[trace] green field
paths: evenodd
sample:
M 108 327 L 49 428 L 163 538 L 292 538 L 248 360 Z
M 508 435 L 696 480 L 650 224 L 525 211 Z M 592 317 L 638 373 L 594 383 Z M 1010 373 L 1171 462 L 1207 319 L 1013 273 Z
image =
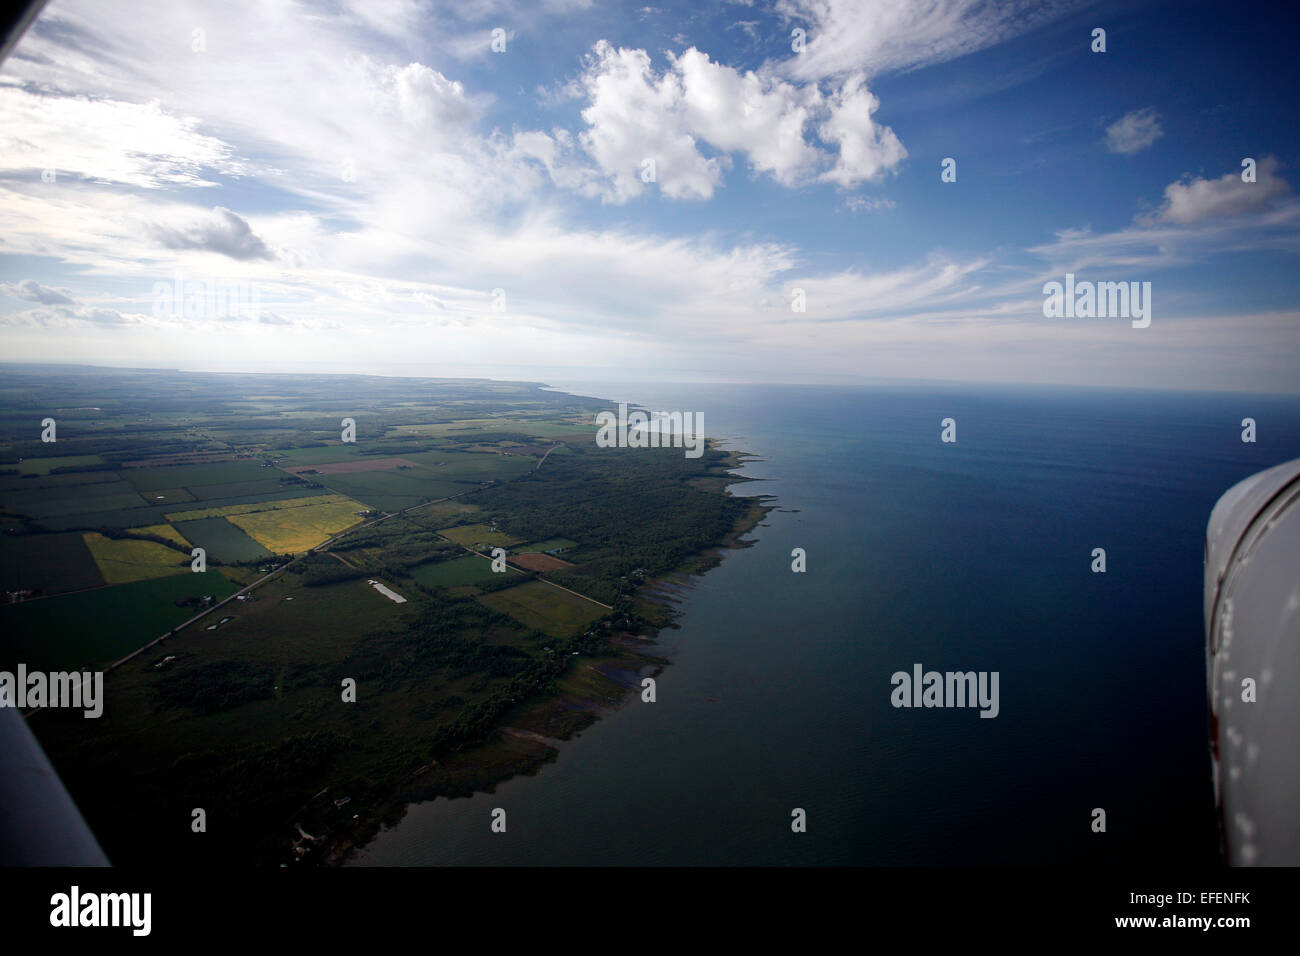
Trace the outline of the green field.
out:
M 219 600 L 235 592 L 236 587 L 214 570 L 203 574 L 176 575 L 0 607 L 0 667 L 7 669 L 22 661 L 31 669 L 54 670 L 108 664 L 195 615 L 192 607 L 177 607 L 174 601 L 192 596 L 212 595 Z
M 82 497 L 98 497 L 133 492 L 135 488 L 121 478 L 118 471 L 95 472 L 48 476 L 43 478 L 21 479 L 10 479 L 11 483 L 0 489 L 0 499 L 8 501 L 15 496 L 40 496 L 42 500 L 57 500 Z
M 189 509 L 168 514 L 169 520 L 184 521 L 212 517 L 226 517 L 243 514 L 331 504 L 346 504 L 352 506 L 355 511 L 357 503 L 341 495 L 322 494 L 315 496 L 223 505 L 200 509 Z
M 16 466 L 22 474 L 48 475 L 51 469 L 56 468 L 104 464 L 104 459 L 97 455 L 71 455 L 60 457 L 27 458 L 20 462 Z
M 530 581 L 515 587 L 482 595 L 477 599 L 484 605 L 507 614 L 521 623 L 557 638 L 571 636 L 578 633 L 587 625 L 608 613 L 606 609 L 578 596 L 551 586 L 541 581 Z
M 99 471 L 29 477 L 10 475 L 0 475 L 0 498 L 8 491 L 28 491 L 38 489 L 56 489 L 71 486 L 81 486 L 122 480 L 117 469 Z M 4 465 L 3 468 L 15 468 L 17 465 Z
M 151 506 L 144 506 L 131 509 L 106 510 L 41 519 L 41 524 L 52 530 L 91 529 L 102 527 L 115 527 L 122 528 L 159 523 L 165 520 L 168 514 L 182 511 L 174 504 L 160 504 Z M 292 487 L 278 492 L 233 499 L 205 499 L 185 503 L 187 510 L 201 510 L 211 508 L 221 508 L 235 504 L 247 504 L 317 496 L 326 494 L 325 489 Z
M 91 531 L 82 536 L 107 584 L 115 585 L 180 573 L 190 573 L 190 557 L 186 554 L 153 541 L 132 539 L 110 539 Z
M 500 531 L 491 531 L 489 524 L 478 523 L 439 529 L 437 533 L 465 547 L 478 548 L 484 546 L 492 547 L 499 546 L 506 547 L 519 543 L 520 539 Z
M 549 440 L 591 440 L 596 431 L 593 414 L 593 423 L 589 425 L 549 420 L 545 421 L 505 417 L 489 419 L 467 419 L 460 422 L 395 426 L 392 432 L 399 434 L 441 437 L 454 441 L 461 436 L 497 432 L 523 435 Z
M 532 421 L 519 423 L 517 430 L 529 435 L 545 439 L 560 440 L 571 439 L 592 441 L 597 430 L 593 417 L 592 424 L 576 424 L 557 422 L 540 422 Z
M 222 562 L 234 562 L 269 557 L 271 553 L 242 530 L 232 524 L 224 517 L 210 517 L 186 521 L 175 522 L 174 526 L 187 540 L 204 549 L 209 557 Z
M 43 491 L 7 493 L 0 497 L 8 511 L 28 515 L 39 520 L 92 512 L 136 507 L 142 504 L 140 498 L 126 482 L 87 485 L 84 493 L 74 488 L 58 490 L 58 495 Z
M 511 576 L 522 577 L 521 573 L 511 567 L 499 575 L 491 570 L 492 560 L 475 555 L 466 555 L 452 560 L 425 564 L 409 569 L 410 576 L 421 584 L 431 587 L 450 587 L 473 584 L 486 579 Z
M 522 545 L 516 549 L 519 553 L 538 552 L 545 552 L 560 549 L 567 551 L 578 547 L 580 543 L 567 538 L 556 537 L 533 543 Z
M 65 482 L 42 488 L 40 479 L 27 481 L 16 487 L 0 490 L 0 502 L 7 511 L 39 518 L 141 505 L 141 501 L 130 484 L 117 478 L 117 472 L 107 473 L 90 473 L 97 476 L 107 474 L 112 476 L 110 480 L 91 482 Z M 77 479 L 83 475 L 68 475 L 59 477 Z
M 513 431 L 512 424 L 500 418 L 480 418 L 455 421 L 396 425 L 390 431 L 398 435 L 414 435 L 428 437 L 455 437 L 458 432 L 474 432 L 490 430 Z
M 47 594 L 97 587 L 105 583 L 96 563 L 80 534 L 63 533 L 43 535 L 0 535 L 0 585 L 5 591 L 41 589 Z
M 264 469 L 263 473 L 270 473 L 273 477 L 254 480 L 205 485 L 198 488 L 205 500 L 233 498 L 272 493 L 294 485 L 279 480 L 281 474 L 278 470 Z
M 340 444 L 335 445 L 273 450 L 269 454 L 276 458 L 285 457 L 287 461 L 279 464 L 292 466 L 322 464 L 351 460 L 361 452 L 357 444 Z
M 442 480 L 426 469 L 407 469 L 343 474 L 308 476 L 325 485 L 331 490 L 359 501 L 372 508 L 386 512 L 399 511 L 423 502 L 451 496 L 470 490 L 473 486 Z
M 267 468 L 259 461 L 238 460 L 233 461 L 148 468 L 135 468 L 124 470 L 122 474 L 139 492 L 155 492 L 160 489 L 185 488 L 193 490 L 196 486 L 215 485 L 266 479 L 270 475 L 278 478 L 279 474 Z
M 190 502 L 195 500 L 195 496 L 184 488 L 170 488 L 154 490 L 140 494 L 146 503 L 152 505 L 157 504 Z
M 447 451 L 436 450 L 403 456 L 424 466 L 437 477 L 449 480 L 480 482 L 492 480 L 503 481 L 515 478 L 534 470 L 538 459 L 531 456 L 504 456 L 499 454 Z
M 14 509 L 30 515 L 44 524 L 47 518 L 62 518 L 117 509 L 128 509 L 138 506 L 142 503 L 139 495 L 133 492 L 102 495 L 89 498 L 68 498 L 28 504 L 21 508 Z
M 471 503 L 464 498 L 455 500 L 440 502 L 426 506 L 413 513 L 419 517 L 421 524 L 428 522 L 443 523 L 453 520 L 471 518 L 482 510 L 479 505 Z

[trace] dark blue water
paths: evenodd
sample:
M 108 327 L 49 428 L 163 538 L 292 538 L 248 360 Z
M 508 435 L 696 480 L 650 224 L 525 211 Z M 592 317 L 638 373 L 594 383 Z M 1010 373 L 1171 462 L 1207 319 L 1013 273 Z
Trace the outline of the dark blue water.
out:
M 566 746 L 556 763 L 473 798 L 419 804 L 357 857 L 360 864 L 958 864 L 1199 863 L 1215 854 L 1207 755 L 1201 590 L 1204 524 L 1215 501 L 1229 486 L 1257 470 L 1300 455 L 1300 402 L 1293 398 L 1013 387 L 598 386 L 559 383 L 570 390 L 703 414 L 707 431 L 766 458 L 744 472 L 765 479 L 734 490 L 777 495 L 781 507 L 756 532 L 757 546 L 730 553 L 683 603 L 682 627 L 661 637 L 675 663 L 660 677 L 657 704 L 632 701 Z M 889 676 L 916 663 L 933 670 L 999 671 L 1000 715 L 982 720 L 975 709 L 895 709 Z M 1258 422 L 1258 443 L 1242 444 L 1240 420 L 1248 415 Z M 493 807 L 507 809 L 508 832 L 494 835 L 489 826 Z M 957 419 L 957 444 L 940 443 L 940 420 Z M 1107 573 L 1090 572 L 1092 548 L 1106 548 Z M 794 547 L 807 549 L 808 572 L 791 573 Z M 807 811 L 807 833 L 791 832 L 792 809 Z M 1092 810 L 1107 813 L 1107 833 L 1091 832 Z

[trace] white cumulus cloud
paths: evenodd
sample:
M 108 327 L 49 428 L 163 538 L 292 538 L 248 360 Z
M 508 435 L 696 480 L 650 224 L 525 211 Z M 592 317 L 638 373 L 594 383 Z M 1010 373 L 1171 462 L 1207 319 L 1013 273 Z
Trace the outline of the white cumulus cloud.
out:
M 1255 182 L 1244 182 L 1240 172 L 1230 172 L 1216 179 L 1186 177 L 1165 187 L 1165 201 L 1153 216 L 1144 218 L 1146 222 L 1169 223 L 1184 226 L 1215 219 L 1229 219 L 1263 211 L 1275 205 L 1278 200 L 1291 192 L 1289 184 L 1277 174 L 1277 159 L 1268 155 L 1257 162 Z
M 1106 144 L 1109 151 L 1126 155 L 1131 155 L 1149 147 L 1163 135 L 1159 116 L 1151 106 L 1130 112 L 1106 128 Z

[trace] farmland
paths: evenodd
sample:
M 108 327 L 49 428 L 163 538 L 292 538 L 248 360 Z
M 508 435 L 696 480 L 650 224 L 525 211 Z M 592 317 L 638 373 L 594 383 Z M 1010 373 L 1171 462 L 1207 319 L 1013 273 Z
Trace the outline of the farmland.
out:
M 493 530 L 488 524 L 476 523 L 439 529 L 439 534 L 463 546 L 478 550 L 485 547 L 508 546 L 519 543 L 520 539 L 500 530 Z
M 56 458 L 27 458 L 17 463 L 18 470 L 25 475 L 48 475 L 54 468 L 81 467 L 104 464 L 104 460 L 97 455 L 75 455 Z
M 536 461 L 526 457 L 519 457 L 490 453 L 476 453 L 436 450 L 428 452 L 416 453 L 409 456 L 411 460 L 422 464 L 438 477 L 450 480 L 478 482 L 492 480 L 504 481 L 524 475 L 536 467 Z
M 311 476 L 336 493 L 349 496 L 372 508 L 387 512 L 397 511 L 425 502 L 458 494 L 472 490 L 471 486 L 443 480 L 425 469 L 412 469 L 408 471 L 395 470 Z
M 297 553 L 314 547 L 333 535 L 360 521 L 356 512 L 362 508 L 357 502 L 347 499 L 324 501 L 312 498 L 310 506 L 257 511 L 231 515 L 226 519 L 271 552 L 279 554 Z
M 522 552 L 547 552 L 552 550 L 561 551 L 567 551 L 578 547 L 580 543 L 570 539 L 559 537 L 555 537 L 523 545 L 518 550 Z
M 354 460 L 306 465 L 302 464 L 294 465 L 281 464 L 282 469 L 297 474 L 308 472 L 325 475 L 342 474 L 371 471 L 391 470 L 399 467 L 404 468 L 417 467 L 417 463 L 408 459 L 391 457 L 385 458 L 359 457 Z
M 448 438 L 453 440 L 478 432 L 506 432 L 516 430 L 517 423 L 505 418 L 488 418 L 429 424 L 397 425 L 395 431 L 411 435 Z M 545 439 L 591 439 L 595 431 L 594 425 L 542 420 L 528 422 L 529 435 Z
M 0 536 L 0 584 L 6 592 L 22 590 L 40 590 L 47 594 L 78 590 L 102 585 L 104 581 L 90 551 L 80 534 L 66 533 L 35 536 L 12 537 L 8 535 Z
M 448 587 L 470 585 L 500 577 L 510 576 L 519 577 L 519 572 L 509 568 L 503 573 L 494 573 L 491 568 L 492 564 L 490 559 L 474 555 L 466 555 L 462 557 L 440 562 L 419 565 L 410 571 L 410 576 L 423 585 L 431 587 Z
M 271 453 L 280 467 L 294 468 L 311 466 L 321 464 L 352 460 L 360 454 L 357 444 L 345 444 L 336 442 L 330 444 L 320 443 L 311 446 L 295 448 L 277 448 Z
M 87 504 L 95 510 L 81 510 L 72 514 L 39 517 L 36 521 L 47 530 L 97 529 L 104 527 L 123 527 L 153 524 L 165 520 L 167 515 L 181 511 L 177 504 L 157 503 L 145 506 L 137 496 L 132 507 L 99 506 L 99 498 Z M 291 486 L 277 491 L 261 494 L 211 500 L 199 500 L 181 503 L 190 510 L 224 507 L 233 504 L 248 504 L 282 500 L 292 497 L 310 497 L 326 493 L 323 489 Z
M 270 556 L 270 552 L 241 529 L 233 525 L 225 517 L 217 516 L 175 522 L 174 526 L 178 532 L 198 546 L 204 548 L 210 558 L 227 563 L 254 560 Z
M 540 581 L 530 581 L 509 589 L 480 596 L 480 602 L 495 610 L 506 614 L 528 627 L 534 628 L 554 637 L 568 637 L 579 633 L 583 627 L 604 616 L 606 609 L 588 600 Z
M 753 517 L 750 507 L 722 492 L 723 456 L 713 450 L 697 461 L 663 450 L 598 449 L 590 423 L 601 404 L 528 384 L 367 376 L 267 375 L 0 366 L 0 473 L 0 576 L 13 602 L 0 607 L 0 662 L 50 668 L 102 665 L 124 657 L 247 584 L 250 589 L 105 676 L 105 716 L 90 723 L 56 711 L 33 716 L 31 726 L 113 862 L 222 863 L 334 862 L 412 801 L 486 789 L 555 755 L 549 746 L 501 729 L 566 736 L 591 720 L 587 699 L 607 700 L 621 692 L 592 663 L 635 671 L 647 660 L 629 646 L 661 620 L 637 598 L 642 577 L 707 564 L 704 554 Z M 464 546 L 564 550 L 564 560 L 499 574 Z M 180 847 L 165 820 L 184 819 L 199 797 L 223 826 L 223 838 Z M 58 442 L 42 442 L 37 428 L 46 408 L 59 409 Z M 208 571 L 190 572 L 189 546 L 207 551 Z M 340 704 L 341 678 L 357 681 L 357 704 Z M 342 418 L 356 421 L 356 443 L 340 442 Z M 398 604 L 367 584 L 378 580 L 407 600 Z M 323 839 L 304 846 L 294 822 Z
M 267 470 L 262 464 L 246 461 L 229 461 L 150 468 L 134 468 L 124 471 L 123 476 L 142 492 L 171 488 L 190 488 L 206 486 L 219 486 L 237 482 L 265 480 Z
M 449 524 L 454 521 L 464 521 L 468 522 L 481 511 L 479 506 L 463 499 L 446 501 L 430 505 L 421 509 L 420 513 L 422 518 L 437 525 Z
M 571 563 L 547 554 L 522 552 L 512 555 L 510 559 L 513 564 L 526 570 L 542 572 L 559 570 L 573 566 Z
M 141 493 L 141 497 L 149 504 L 176 503 L 190 502 L 195 500 L 195 495 L 184 488 L 169 488 L 167 489 L 158 489 L 145 493 Z
M 219 600 L 233 593 L 236 587 L 215 571 L 204 574 L 182 574 L 91 590 L 0 607 L 0 631 L 5 635 L 0 646 L 0 665 L 9 669 L 20 661 L 35 669 L 59 669 L 102 666 L 132 651 L 196 614 L 196 607 L 177 605 L 178 601 L 210 595 Z
M 136 507 L 144 503 L 133 487 L 127 482 L 120 480 L 100 480 L 93 482 L 64 483 L 43 487 L 32 487 L 36 482 L 25 482 L 17 489 L 0 491 L 0 501 L 8 511 L 29 515 L 36 519 L 111 509 Z M 68 475 L 56 477 L 75 479 L 82 476 Z
M 287 487 L 285 482 L 278 478 L 273 477 L 225 483 L 192 486 L 189 490 L 196 498 L 201 496 L 205 500 L 213 500 L 232 499 L 258 495 L 273 494 Z
M 143 527 L 128 529 L 129 533 L 140 535 L 151 535 L 174 541 L 189 550 L 191 544 L 174 528 L 168 524 L 162 524 Z
M 167 514 L 171 521 L 184 521 L 214 517 L 226 517 L 266 511 L 282 510 L 326 504 L 345 504 L 355 508 L 356 503 L 339 495 L 321 495 L 290 499 L 281 499 L 215 506 L 209 508 L 191 509 Z
M 190 571 L 190 559 L 187 554 L 152 541 L 127 538 L 110 539 L 92 531 L 83 537 L 106 583 L 113 585 Z

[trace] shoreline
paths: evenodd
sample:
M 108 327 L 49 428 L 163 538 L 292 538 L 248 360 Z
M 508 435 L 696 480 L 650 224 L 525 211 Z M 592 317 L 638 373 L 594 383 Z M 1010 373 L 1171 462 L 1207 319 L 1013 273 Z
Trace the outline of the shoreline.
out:
M 584 685 L 584 691 L 523 703 L 517 711 L 507 714 L 490 739 L 442 761 L 435 761 L 418 768 L 399 790 L 359 821 L 353 833 L 333 839 L 326 837 L 304 863 L 327 867 L 345 867 L 381 833 L 399 824 L 410 806 L 444 797 L 450 799 L 494 792 L 496 786 L 519 775 L 534 776 L 547 764 L 560 759 L 563 746 L 599 720 L 619 711 L 639 688 L 642 677 L 658 677 L 673 661 L 649 650 L 658 643 L 663 630 L 679 628 L 680 603 L 708 571 L 718 566 L 729 551 L 753 546 L 757 539 L 745 540 L 777 506 L 773 495 L 748 496 L 752 503 L 735 521 L 731 529 L 715 544 L 690 556 L 678 567 L 638 585 L 633 602 L 634 621 L 626 615 L 620 628 L 605 619 L 598 653 L 579 655 L 579 668 L 568 676 Z M 717 466 L 718 472 L 701 480 L 716 482 L 720 494 L 731 496 L 731 485 L 764 480 L 732 471 L 762 457 L 731 449 Z M 716 440 L 707 440 L 717 450 Z

